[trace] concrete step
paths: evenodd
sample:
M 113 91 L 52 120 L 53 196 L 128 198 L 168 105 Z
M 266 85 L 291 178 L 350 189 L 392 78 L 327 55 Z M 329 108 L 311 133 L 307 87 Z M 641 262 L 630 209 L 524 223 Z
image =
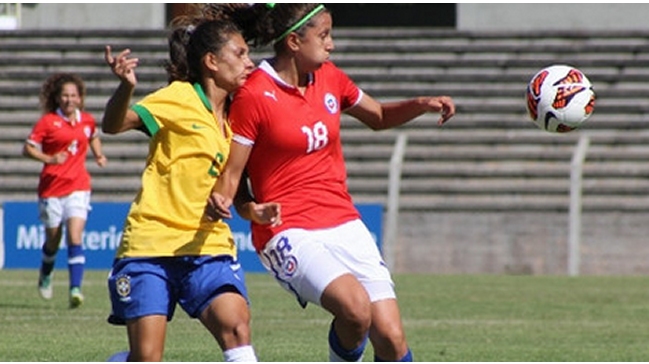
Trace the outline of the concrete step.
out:
M 448 196 L 455 195 L 490 196 L 502 195 L 547 196 L 553 195 L 568 196 L 571 188 L 569 179 L 559 177 L 553 178 L 542 176 L 535 178 L 462 178 L 451 176 L 446 178 L 424 179 L 412 179 L 406 178 L 400 182 L 400 192 L 401 196 L 441 194 Z M 584 181 L 582 195 L 587 196 L 630 196 L 643 197 L 649 187 L 649 182 L 645 179 L 614 178 L 598 179 L 586 177 Z M 349 185 L 350 191 L 354 193 L 365 193 L 388 194 L 388 179 L 350 178 Z
M 455 179 L 465 181 L 475 180 L 487 183 L 487 181 L 508 179 L 513 181 L 523 179 L 531 181 L 549 179 L 569 181 L 571 174 L 571 169 L 569 164 L 529 162 L 521 163 L 502 163 L 490 162 L 480 163 L 465 161 L 460 161 L 449 163 L 418 163 L 406 162 L 402 172 L 402 181 L 422 181 L 431 185 L 436 184 L 438 180 L 446 181 Z M 637 183 L 649 178 L 649 170 L 642 163 L 618 162 L 607 162 L 605 163 L 587 163 L 583 168 L 583 180 L 595 183 L 607 183 L 612 180 L 617 182 L 627 180 L 631 183 Z M 387 183 L 390 171 L 389 162 L 363 162 L 351 161 L 347 163 L 348 169 L 348 180 L 353 181 L 366 181 L 373 180 L 377 183 Z
M 567 212 L 570 205 L 569 196 L 534 196 L 526 197 L 516 194 L 508 196 L 450 196 L 440 195 L 408 196 L 400 198 L 400 203 L 404 210 L 413 211 L 421 210 L 432 211 L 471 211 L 476 212 L 485 211 L 519 211 L 524 212 L 547 211 Z M 646 206 L 649 201 L 646 197 L 640 198 L 633 196 L 626 198 L 620 198 L 620 196 L 582 196 L 582 211 L 593 212 L 642 212 L 647 210 Z
M 570 164 L 575 145 L 583 134 L 592 139 L 584 166 L 584 211 L 649 211 L 645 193 L 649 183 L 649 170 L 645 166 L 649 137 L 646 126 L 649 121 L 649 108 L 645 101 L 649 95 L 649 36 L 644 32 L 486 32 L 477 34 L 452 30 L 426 29 L 336 29 L 336 48 L 331 57 L 367 92 L 382 102 L 428 94 L 453 96 L 458 109 L 456 117 L 441 128 L 436 125 L 438 115 L 427 114 L 408 124 L 390 131 L 374 132 L 348 116 L 342 119 L 342 137 L 349 175 L 349 187 L 356 202 L 386 203 L 390 159 L 397 134 L 407 132 L 408 142 L 403 169 L 401 206 L 406 211 L 554 211 L 565 214 L 569 201 Z M 118 83 L 103 61 L 104 44 L 111 44 L 115 50 L 130 47 L 140 59 L 135 99 L 167 84 L 162 62 L 167 56 L 165 35 L 161 32 L 107 31 L 17 32 L 0 37 L 0 162 L 0 198 L 34 198 L 40 164 L 22 157 L 22 143 L 40 114 L 37 95 L 43 80 L 55 71 L 75 72 L 85 78 L 88 88 L 87 109 L 100 121 L 105 103 Z M 529 121 L 525 107 L 524 91 L 528 81 L 540 68 L 552 63 L 572 63 L 586 73 L 594 84 L 598 96 L 595 112 L 580 131 L 562 135 L 541 131 Z M 140 187 L 140 177 L 148 149 L 148 138 L 136 131 L 115 136 L 101 136 L 109 162 L 107 168 L 98 168 L 89 157 L 88 168 L 93 177 L 93 201 L 131 201 Z M 255 60 L 270 55 L 269 49 L 253 52 Z

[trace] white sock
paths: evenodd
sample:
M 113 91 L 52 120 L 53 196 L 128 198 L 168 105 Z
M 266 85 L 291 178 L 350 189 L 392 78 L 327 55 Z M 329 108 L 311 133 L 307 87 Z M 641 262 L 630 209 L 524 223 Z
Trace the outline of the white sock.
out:
M 248 345 L 234 348 L 233 349 L 229 349 L 223 352 L 224 358 L 226 362 L 258 362 L 252 346 Z

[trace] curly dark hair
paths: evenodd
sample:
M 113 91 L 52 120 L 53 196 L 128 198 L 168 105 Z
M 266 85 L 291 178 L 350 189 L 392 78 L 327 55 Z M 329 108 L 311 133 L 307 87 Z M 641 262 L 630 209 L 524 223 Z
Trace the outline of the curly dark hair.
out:
M 44 113 L 55 112 L 59 106 L 58 99 L 61 94 L 64 85 L 70 83 L 75 84 L 78 90 L 81 101 L 79 108 L 83 110 L 86 93 L 86 87 L 82 78 L 77 75 L 69 73 L 56 73 L 47 78 L 43 84 L 39 96 L 41 107 Z

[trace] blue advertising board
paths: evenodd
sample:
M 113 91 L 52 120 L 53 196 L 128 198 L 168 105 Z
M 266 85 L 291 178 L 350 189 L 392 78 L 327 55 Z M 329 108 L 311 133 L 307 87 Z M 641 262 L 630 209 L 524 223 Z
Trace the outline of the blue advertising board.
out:
M 38 206 L 36 202 L 4 202 L 3 207 L 3 226 L 4 258 L 4 269 L 34 269 L 39 267 L 41 258 L 41 248 L 45 238 L 45 232 L 44 227 L 38 218 Z M 117 248 L 120 242 L 123 224 L 131 203 L 119 203 L 99 202 L 93 203 L 83 235 L 83 243 L 87 269 L 110 269 Z M 250 236 L 249 222 L 234 214 L 233 219 L 228 220 L 238 248 L 239 259 L 246 272 L 265 272 L 254 250 Z M 383 210 L 382 205 L 370 204 L 361 204 L 356 206 L 361 214 L 363 220 L 375 238 L 377 244 L 381 249 Z M 67 254 L 64 240 L 55 263 L 56 268 L 67 268 Z

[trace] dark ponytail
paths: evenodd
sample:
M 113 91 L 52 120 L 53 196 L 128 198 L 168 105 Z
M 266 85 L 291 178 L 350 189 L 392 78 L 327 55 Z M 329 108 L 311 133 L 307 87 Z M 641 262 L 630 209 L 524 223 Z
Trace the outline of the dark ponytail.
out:
M 232 34 L 239 33 L 248 41 L 252 39 L 256 33 L 256 7 L 244 3 L 238 4 L 198 4 L 190 9 L 191 14 L 178 17 L 172 21 L 170 25 L 171 31 L 168 37 L 169 49 L 169 60 L 164 63 L 170 83 L 174 81 L 199 82 L 201 78 L 201 59 L 207 52 L 218 53 L 224 45 L 230 38 Z
M 187 47 L 191 34 L 195 27 L 193 24 L 186 24 L 184 25 L 178 25 L 172 29 L 168 37 L 169 55 L 169 59 L 165 63 L 165 67 L 168 77 L 168 82 L 170 83 L 174 81 L 188 81 L 189 73 L 189 66 L 187 60 Z

